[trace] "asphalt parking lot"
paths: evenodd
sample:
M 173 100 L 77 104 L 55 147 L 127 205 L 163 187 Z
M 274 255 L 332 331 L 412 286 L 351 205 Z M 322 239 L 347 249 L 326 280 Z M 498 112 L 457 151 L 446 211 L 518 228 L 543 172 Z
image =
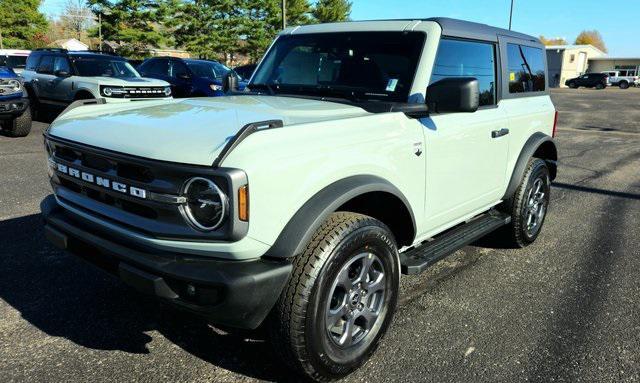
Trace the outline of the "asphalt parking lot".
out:
M 346 381 L 360 382 L 539 381 L 603 382 L 640 380 L 640 212 L 640 89 L 579 90 L 556 90 L 551 94 L 560 114 L 557 140 L 561 157 L 558 177 L 553 187 L 551 209 L 538 242 L 523 250 L 500 249 L 481 242 L 463 249 L 422 275 L 403 278 L 401 301 L 395 321 L 375 357 Z M 194 318 L 162 308 L 153 301 L 130 290 L 119 281 L 45 243 L 38 205 L 49 192 L 41 134 L 46 124 L 36 123 L 30 136 L 17 140 L 0 135 L 0 381 L 73 381 L 201 381 L 212 382 L 295 381 L 275 358 L 261 333 L 228 334 Z

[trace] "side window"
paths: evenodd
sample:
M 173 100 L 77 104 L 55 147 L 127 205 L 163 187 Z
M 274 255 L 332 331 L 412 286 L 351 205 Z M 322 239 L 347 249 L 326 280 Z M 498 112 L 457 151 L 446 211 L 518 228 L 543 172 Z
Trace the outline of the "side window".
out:
M 37 72 L 39 73 L 48 74 L 52 74 L 53 70 L 54 56 L 43 56 L 37 68 Z
M 53 67 L 53 73 L 55 73 L 58 71 L 63 71 L 69 73 L 71 72 L 70 68 L 69 63 L 66 57 L 64 57 L 58 56 L 60 57 L 55 57 Z
M 39 63 L 41 56 L 42 58 L 41 54 L 36 53 L 32 53 L 27 58 L 25 70 L 34 71 L 36 70 Z
M 545 91 L 545 70 L 542 49 L 509 43 L 507 46 L 507 60 L 509 79 L 509 93 L 515 93 Z
M 187 67 L 183 62 L 179 61 L 172 61 L 172 64 L 171 77 L 178 78 L 183 78 L 190 75 L 190 73 Z
M 456 40 L 446 39 L 442 39 L 439 45 L 431 79 L 431 83 L 450 77 L 474 77 L 478 79 L 480 93 L 479 106 L 496 104 L 496 85 L 495 50 L 494 45 L 490 43 L 486 43 Z
M 147 74 L 156 75 L 168 76 L 169 72 L 168 60 L 158 59 L 160 60 L 154 60 L 144 65 L 143 71 Z

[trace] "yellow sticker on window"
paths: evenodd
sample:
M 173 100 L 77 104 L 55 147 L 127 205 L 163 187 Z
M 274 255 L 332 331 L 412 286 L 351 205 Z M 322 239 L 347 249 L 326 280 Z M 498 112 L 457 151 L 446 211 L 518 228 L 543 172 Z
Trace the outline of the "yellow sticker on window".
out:
M 515 72 L 510 72 L 510 81 L 515 81 Z

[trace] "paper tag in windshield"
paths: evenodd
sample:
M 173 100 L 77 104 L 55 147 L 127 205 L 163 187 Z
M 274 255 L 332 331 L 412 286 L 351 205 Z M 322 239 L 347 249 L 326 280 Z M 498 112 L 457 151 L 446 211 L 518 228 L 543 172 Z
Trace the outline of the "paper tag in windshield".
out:
M 391 92 L 395 91 L 395 89 L 398 83 L 398 79 L 389 79 L 387 84 L 386 91 Z

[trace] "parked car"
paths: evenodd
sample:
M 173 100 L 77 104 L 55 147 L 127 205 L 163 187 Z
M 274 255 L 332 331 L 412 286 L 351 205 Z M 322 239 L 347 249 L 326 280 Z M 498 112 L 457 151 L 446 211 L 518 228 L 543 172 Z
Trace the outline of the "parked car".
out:
M 25 67 L 26 62 L 27 58 L 31 51 L 29 50 L 5 49 L 0 49 L 0 67 L 3 66 L 11 68 L 17 75 L 21 74 Z
M 635 70 L 615 70 L 613 71 L 601 72 L 608 75 L 608 80 L 609 84 L 613 86 L 617 86 L 622 89 L 626 89 L 637 84 L 639 79 Z
M 257 66 L 256 64 L 248 64 L 246 65 L 238 66 L 234 68 L 234 70 L 240 77 L 241 78 L 246 81 L 249 81 L 255 70 Z
M 88 51 L 69 51 L 62 49 L 46 48 L 35 50 L 29 55 L 23 75 L 26 87 L 29 92 L 33 108 L 39 108 L 46 107 L 61 110 L 74 101 L 78 100 L 102 98 L 107 102 L 124 102 L 132 100 L 149 99 L 171 99 L 171 89 L 168 83 L 161 80 L 141 77 L 138 73 L 124 58 L 108 54 Z
M 128 284 L 177 307 L 206 316 L 214 324 L 254 329 L 264 322 L 275 351 L 285 363 L 311 379 L 325 381 L 338 379 L 357 369 L 372 355 L 391 323 L 398 300 L 401 273 L 416 274 L 460 248 L 499 228 L 503 241 L 519 248 L 536 241 L 548 213 L 551 181 L 556 177 L 557 150 L 553 140 L 557 115 L 548 91 L 545 47 L 537 38 L 516 32 L 453 19 L 437 18 L 418 21 L 397 20 L 327 24 L 289 28 L 281 32 L 256 70 L 247 91 L 217 98 L 174 100 L 158 105 L 91 105 L 72 108 L 54 122 L 44 136 L 53 192 L 42 204 L 46 237 L 53 243 L 112 271 Z M 227 77 L 225 88 L 232 88 L 233 77 Z
M 18 137 L 26 136 L 30 131 L 32 123 L 28 96 L 18 75 L 9 67 L 0 66 L 0 127 L 2 131 L 11 136 Z
M 607 85 L 608 79 L 608 75 L 604 73 L 588 73 L 578 77 L 569 79 L 565 81 L 565 85 L 571 88 L 575 89 L 581 87 L 593 88 L 600 89 L 604 89 Z
M 140 72 L 143 76 L 165 80 L 170 83 L 172 88 L 174 97 L 178 98 L 185 97 L 207 97 L 220 96 L 224 95 L 222 85 L 222 81 L 225 75 L 232 70 L 217 61 L 190 59 L 186 59 L 171 57 L 154 57 L 146 60 L 138 68 Z M 240 88 L 243 89 L 246 84 L 243 80 L 239 79 Z

